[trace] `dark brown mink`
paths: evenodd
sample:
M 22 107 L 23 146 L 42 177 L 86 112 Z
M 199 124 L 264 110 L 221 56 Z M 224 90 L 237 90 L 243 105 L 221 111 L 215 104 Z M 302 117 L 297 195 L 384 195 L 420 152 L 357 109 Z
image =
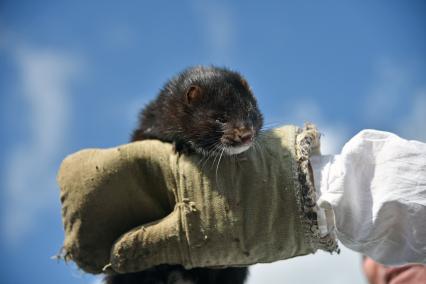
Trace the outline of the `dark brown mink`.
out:
M 229 155 L 238 154 L 248 149 L 259 132 L 263 124 L 263 117 L 258 108 L 256 100 L 246 80 L 238 73 L 224 68 L 212 67 L 193 67 L 185 70 L 165 84 L 157 98 L 146 106 L 139 115 L 139 125 L 133 133 L 131 141 L 150 139 L 156 139 L 174 143 L 177 152 L 196 152 L 205 155 L 221 152 Z
M 142 110 L 139 116 L 139 125 L 132 135 L 131 141 L 154 139 L 173 143 L 177 152 L 189 154 L 212 155 L 235 155 L 245 151 L 251 147 L 263 124 L 263 118 L 258 108 L 256 100 L 247 82 L 239 73 L 223 68 L 213 67 L 195 67 L 189 68 L 180 73 L 165 84 L 157 97 Z M 244 284 L 248 274 L 248 267 L 233 267 L 220 269 L 198 268 L 187 270 L 178 265 L 161 265 L 147 270 L 135 273 L 107 276 L 105 284 L 134 284 L 138 283 L 165 284 Z

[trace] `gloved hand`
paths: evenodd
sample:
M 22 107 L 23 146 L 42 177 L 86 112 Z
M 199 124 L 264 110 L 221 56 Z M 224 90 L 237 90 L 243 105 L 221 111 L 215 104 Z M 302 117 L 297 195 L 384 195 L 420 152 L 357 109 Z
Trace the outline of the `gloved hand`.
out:
M 76 262 L 79 267 L 87 272 L 100 273 L 106 265 L 113 272 L 125 273 L 139 271 L 160 264 L 181 264 L 187 268 L 198 267 L 238 266 L 264 262 L 269 262 L 312 253 L 319 249 L 332 252 L 337 249 L 336 241 L 331 235 L 319 235 L 316 212 L 317 210 L 315 192 L 308 158 L 312 151 L 318 152 L 319 134 L 311 124 L 302 129 L 292 126 L 285 126 L 266 133 L 259 138 L 259 148 L 249 150 L 238 157 L 224 157 L 219 161 L 196 155 L 177 155 L 170 144 L 152 140 L 136 142 L 109 149 L 91 149 L 78 152 L 66 158 L 60 168 L 58 179 L 61 189 L 62 214 L 65 229 L 64 256 Z

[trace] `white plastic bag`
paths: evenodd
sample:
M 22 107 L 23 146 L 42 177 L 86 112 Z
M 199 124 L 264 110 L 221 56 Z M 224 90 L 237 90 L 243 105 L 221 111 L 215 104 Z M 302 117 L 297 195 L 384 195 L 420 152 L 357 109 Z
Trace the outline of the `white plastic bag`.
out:
M 373 130 L 363 130 L 349 141 L 344 147 L 340 155 L 318 156 L 311 157 L 311 161 L 314 172 L 315 182 L 319 197 L 318 203 L 324 214 L 319 214 L 321 229 L 327 231 L 335 231 L 339 240 L 348 248 L 369 256 L 382 264 L 395 265 L 410 263 L 426 263 L 426 143 L 405 140 L 392 133 Z

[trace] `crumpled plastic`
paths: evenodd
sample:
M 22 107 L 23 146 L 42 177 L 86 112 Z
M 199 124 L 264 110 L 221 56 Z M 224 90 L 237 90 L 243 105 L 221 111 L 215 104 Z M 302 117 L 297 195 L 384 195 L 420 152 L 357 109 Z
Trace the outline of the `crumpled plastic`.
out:
M 410 141 L 403 139 L 392 133 L 374 130 L 363 130 L 346 143 L 339 155 L 317 156 L 311 158 L 311 163 L 313 168 L 315 184 L 319 197 L 318 204 L 321 208 L 319 224 L 320 230 L 324 233 L 335 233 L 342 244 L 351 249 L 366 255 L 383 264 L 390 265 L 397 265 L 409 263 L 426 263 L 426 144 L 418 141 Z

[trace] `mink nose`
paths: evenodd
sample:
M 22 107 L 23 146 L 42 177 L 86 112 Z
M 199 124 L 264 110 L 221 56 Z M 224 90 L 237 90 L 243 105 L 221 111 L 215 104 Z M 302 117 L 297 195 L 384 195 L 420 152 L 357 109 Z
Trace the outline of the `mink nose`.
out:
M 235 140 L 243 144 L 246 144 L 252 141 L 253 137 L 253 131 L 249 129 L 243 128 L 245 129 L 236 129 L 235 134 L 236 139 Z

